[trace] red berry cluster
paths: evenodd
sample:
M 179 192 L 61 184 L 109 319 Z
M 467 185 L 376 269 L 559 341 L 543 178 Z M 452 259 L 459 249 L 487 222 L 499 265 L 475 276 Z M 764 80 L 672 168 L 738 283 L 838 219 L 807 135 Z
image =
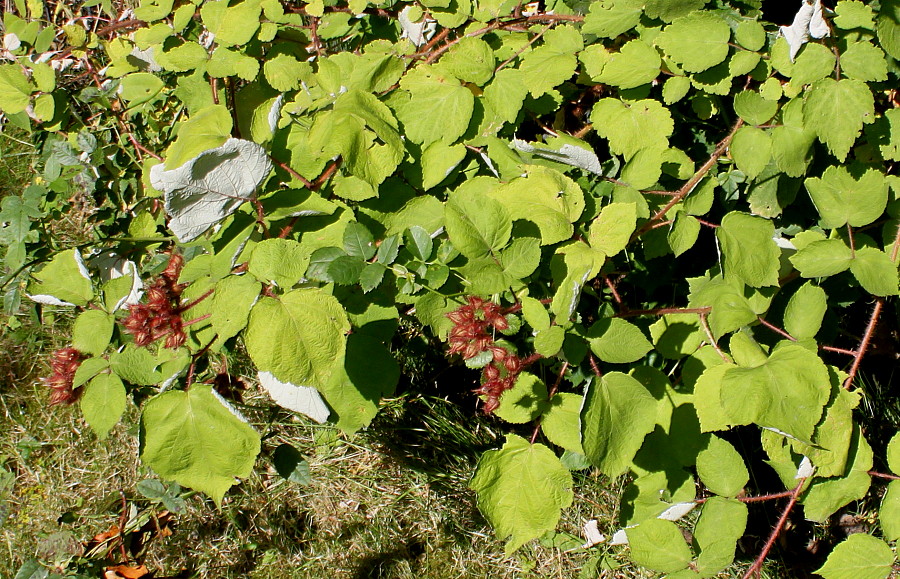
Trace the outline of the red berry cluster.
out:
M 74 376 L 84 357 L 82 353 L 71 346 L 54 351 L 50 362 L 52 373 L 50 377 L 43 380 L 51 388 L 50 405 L 65 404 L 73 404 L 78 398 L 79 393 L 73 387 Z
M 146 346 L 165 336 L 165 347 L 175 349 L 186 343 L 186 335 L 183 328 L 182 314 L 184 310 L 180 305 L 180 297 L 185 285 L 177 283 L 183 264 L 183 259 L 180 255 L 172 253 L 166 268 L 145 292 L 146 302 L 129 306 L 129 315 L 123 322 L 125 331 L 135 336 L 135 345 Z
M 482 384 L 474 393 L 485 397 L 484 408 L 485 413 L 491 413 L 499 406 L 501 393 L 512 388 L 525 363 L 521 358 L 495 343 L 495 339 L 489 329 L 501 331 L 509 327 L 502 308 L 496 304 L 471 295 L 467 303 L 446 315 L 455 324 L 449 334 L 449 354 L 460 353 L 464 359 L 470 359 L 485 351 L 491 351 L 492 361 L 482 369 Z

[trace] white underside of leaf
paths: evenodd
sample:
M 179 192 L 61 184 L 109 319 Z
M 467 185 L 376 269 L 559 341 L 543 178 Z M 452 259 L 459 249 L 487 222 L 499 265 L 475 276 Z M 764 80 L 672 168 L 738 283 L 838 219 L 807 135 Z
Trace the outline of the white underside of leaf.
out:
M 420 47 L 433 37 L 436 30 L 436 23 L 432 20 L 424 18 L 418 22 L 412 22 L 409 18 L 409 13 L 412 7 L 408 6 L 399 13 L 398 18 L 402 31 L 401 38 L 408 38 L 416 47 Z
M 595 519 L 590 519 L 583 527 L 583 533 L 586 541 L 581 547 L 585 549 L 589 548 L 606 540 L 606 537 L 598 530 L 598 521 Z
M 798 472 L 794 479 L 804 479 L 812 477 L 815 471 L 815 467 L 812 463 L 808 457 L 804 456 L 798 468 Z
M 28 298 L 35 302 L 47 305 L 64 306 L 75 306 L 75 304 L 68 302 L 63 301 L 53 296 L 44 294 L 38 294 L 34 295 L 26 294 Z
M 684 502 L 675 504 L 668 508 L 656 518 L 675 522 L 680 519 L 693 510 L 697 506 L 696 502 L 690 501 L 692 502 Z
M 625 545 L 629 544 L 626 529 L 619 529 L 611 538 L 609 544 L 612 545 Z
M 562 145 L 558 150 L 544 147 L 538 147 L 518 139 L 514 139 L 511 143 L 514 148 L 520 151 L 536 155 L 543 158 L 583 169 L 589 172 L 602 176 L 603 172 L 599 159 L 595 153 L 584 148 L 567 143 Z
M 270 131 L 273 133 L 277 130 L 283 104 L 284 97 L 284 93 L 281 93 L 274 101 L 267 116 L 267 120 Z
M 151 168 L 150 177 L 152 186 L 165 193 L 165 209 L 170 218 L 169 227 L 181 243 L 191 241 L 230 215 L 243 203 L 251 198 L 257 186 L 271 172 L 272 166 L 264 149 L 252 141 L 230 138 L 222 146 L 205 151 L 176 169 L 167 171 L 162 163 Z
M 314 388 L 306 386 L 300 386 L 289 383 L 282 382 L 268 372 L 259 372 L 258 377 L 260 384 L 269 394 L 276 403 L 286 409 L 303 414 L 319 423 L 324 423 L 330 415 L 330 411 L 318 391 Z
M 790 48 L 790 60 L 793 62 L 801 47 L 809 40 L 810 36 L 814 38 L 821 38 L 830 35 L 830 30 L 824 18 L 821 0 L 810 1 L 804 0 L 802 4 L 790 26 L 780 26 L 780 32 L 785 38 Z

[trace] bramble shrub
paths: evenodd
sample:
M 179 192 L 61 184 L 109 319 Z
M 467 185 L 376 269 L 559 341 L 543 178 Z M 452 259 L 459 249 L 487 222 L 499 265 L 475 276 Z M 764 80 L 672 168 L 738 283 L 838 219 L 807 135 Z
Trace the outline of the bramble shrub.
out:
M 733 563 L 736 543 L 746 531 L 748 502 L 769 500 L 778 521 L 747 575 L 755 574 L 792 511 L 819 523 L 855 500 L 882 496 L 877 527 L 837 544 L 818 573 L 825 577 L 885 578 L 893 571 L 900 526 L 900 438 L 868 439 L 854 411 L 867 395 L 859 385 L 860 368 L 878 371 L 880 354 L 894 360 L 888 327 L 897 320 L 900 129 L 900 0 L 800 2 L 791 26 L 763 21 L 760 0 L 558 0 L 524 5 L 514 0 L 422 0 L 418 2 L 234 0 L 144 0 L 131 14 L 103 1 L 82 8 L 78 18 L 58 4 L 47 21 L 42 0 L 16 0 L 17 11 L 4 14 L 0 107 L 8 123 L 29 131 L 43 151 L 39 177 L 20 195 L 3 199 L 4 303 L 9 313 L 25 300 L 76 311 L 70 346 L 53 355 L 50 400 L 78 404 L 85 420 L 102 440 L 131 404 L 140 405 L 141 460 L 162 478 L 205 493 L 218 504 L 236 480 L 252 472 L 261 436 L 211 384 L 228 353 L 244 348 L 275 404 L 351 433 L 368 426 L 401 373 L 389 347 L 401 319 L 446 343 L 448 360 L 470 366 L 485 411 L 510 424 L 505 445 L 482 455 L 470 483 L 482 511 L 510 552 L 552 531 L 573 498 L 571 470 L 590 467 L 609 477 L 629 475 L 613 545 L 626 545 L 634 562 L 672 577 L 711 577 Z M 45 225 L 63 213 L 85 211 L 90 240 L 77 246 L 59 241 Z M 762 496 L 749 493 L 750 474 L 778 479 L 785 491 Z

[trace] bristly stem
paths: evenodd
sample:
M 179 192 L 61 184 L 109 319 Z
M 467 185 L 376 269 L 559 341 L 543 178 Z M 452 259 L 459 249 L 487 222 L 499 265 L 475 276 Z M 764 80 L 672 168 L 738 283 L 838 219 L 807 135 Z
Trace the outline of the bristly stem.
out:
M 548 393 L 548 400 L 552 399 L 557 392 L 563 377 L 568 368 L 569 364 L 568 361 L 564 362 L 558 374 L 557 379 Z M 531 444 L 535 444 L 540 431 L 541 421 L 539 416 L 535 421 L 534 429 L 530 441 Z
M 783 529 L 789 515 L 792 510 L 807 479 L 802 478 L 790 494 L 790 499 L 776 525 L 773 529 L 766 543 L 754 562 L 743 576 L 743 579 L 749 579 L 753 577 L 758 577 L 763 563 L 777 538 Z
M 699 183 L 716 164 L 721 156 L 726 152 L 734 136 L 743 124 L 743 120 L 739 118 L 728 135 L 718 144 L 710 157 L 682 187 L 678 189 L 666 205 L 660 209 L 642 226 L 633 233 L 630 241 L 634 241 L 653 228 L 655 223 L 663 218 L 670 209 L 682 201 Z
M 862 360 L 869 346 L 882 310 L 884 303 L 884 298 L 877 298 L 868 324 L 859 346 L 856 351 L 853 363 L 848 374 L 848 376 L 843 385 L 845 389 L 851 388 Z
M 784 330 L 772 324 L 766 320 L 761 316 L 757 315 L 757 320 L 765 327 L 787 339 L 791 341 L 796 341 L 796 339 Z
M 700 323 L 708 339 L 710 344 L 715 350 L 722 360 L 727 363 L 730 363 L 731 361 L 721 348 L 718 345 L 708 323 L 707 318 L 710 312 L 703 312 L 698 314 Z
M 615 315 L 612 317 L 633 317 L 649 315 L 658 316 L 673 314 L 707 314 L 711 312 L 711 305 L 697 308 L 660 308 L 640 310 L 629 310 Z

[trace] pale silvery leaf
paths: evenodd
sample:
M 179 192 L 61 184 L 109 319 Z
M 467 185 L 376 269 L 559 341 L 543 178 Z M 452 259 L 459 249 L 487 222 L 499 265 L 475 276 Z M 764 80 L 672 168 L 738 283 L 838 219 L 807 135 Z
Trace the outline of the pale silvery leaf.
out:
M 170 218 L 169 227 L 181 243 L 191 241 L 231 214 L 243 203 L 251 198 L 257 186 L 271 172 L 272 166 L 264 149 L 252 141 L 230 138 L 222 146 L 205 151 L 176 169 L 166 171 L 163 164 L 155 165 L 150 171 L 151 185 L 165 193 L 165 209 Z
M 619 529 L 611 538 L 609 544 L 614 546 L 615 545 L 625 545 L 629 544 L 626 529 Z
M 284 97 L 284 93 L 281 93 L 275 100 L 272 105 L 267 116 L 267 120 L 270 131 L 273 133 L 277 130 L 282 108 Z
M 107 251 L 96 255 L 91 258 L 91 266 L 99 270 L 100 279 L 105 282 L 125 276 L 132 276 L 132 287 L 130 293 L 115 303 L 114 312 L 126 305 L 133 305 L 140 301 L 143 291 L 143 282 L 138 273 L 135 263 L 124 258 L 112 251 Z
M 790 60 L 793 62 L 802 45 L 809 41 L 810 35 L 814 38 L 820 38 L 830 35 L 830 30 L 824 18 L 821 0 L 803 0 L 802 4 L 790 26 L 780 26 L 780 32 L 785 38 L 790 48 Z
M 595 518 L 587 522 L 583 527 L 583 531 L 586 541 L 582 546 L 582 548 L 586 549 L 602 542 L 606 539 L 605 535 L 599 532 L 598 526 L 598 522 Z
M 673 505 L 660 514 L 657 518 L 674 522 L 682 518 L 697 506 L 697 502 L 688 502 L 678 503 Z
M 27 294 L 25 295 L 34 302 L 46 305 L 65 306 L 74 306 L 75 304 L 68 302 L 63 301 L 58 299 L 53 296 L 44 294 L 37 294 L 33 295 Z
M 408 6 L 398 14 L 398 20 L 402 28 L 401 38 L 407 38 L 417 47 L 421 46 L 431 39 L 434 34 L 436 29 L 436 25 L 434 21 L 424 17 L 418 22 L 412 22 L 409 18 L 409 13 L 412 7 Z
M 0 58 L 4 59 L 13 60 L 17 58 L 11 53 L 21 47 L 21 42 L 17 35 L 13 33 L 8 33 L 3 36 L 2 45 L 0 48 Z
M 804 456 L 798 468 L 798 472 L 794 479 L 804 479 L 812 477 L 815 471 L 815 467 L 812 463 L 808 457 Z
M 73 254 L 77 267 L 81 276 L 90 281 L 91 277 L 89 272 L 84 262 L 83 257 L 80 252 L 76 249 Z
M 130 62 L 138 61 L 135 64 L 140 71 L 153 73 L 161 71 L 161 67 L 155 60 L 153 52 L 154 50 L 152 46 L 144 50 L 134 47 L 129 56 L 131 57 Z
M 514 139 L 511 144 L 517 150 L 536 155 L 546 159 L 576 167 L 598 175 L 602 176 L 603 172 L 599 159 L 594 152 L 578 146 L 567 143 L 562 145 L 558 150 L 544 147 L 537 147 L 524 141 L 518 139 Z
M 306 386 L 300 386 L 289 383 L 282 382 L 268 372 L 259 372 L 258 376 L 260 384 L 278 405 L 289 410 L 303 414 L 319 423 L 324 423 L 330 415 L 330 411 L 318 391 L 314 388 Z

